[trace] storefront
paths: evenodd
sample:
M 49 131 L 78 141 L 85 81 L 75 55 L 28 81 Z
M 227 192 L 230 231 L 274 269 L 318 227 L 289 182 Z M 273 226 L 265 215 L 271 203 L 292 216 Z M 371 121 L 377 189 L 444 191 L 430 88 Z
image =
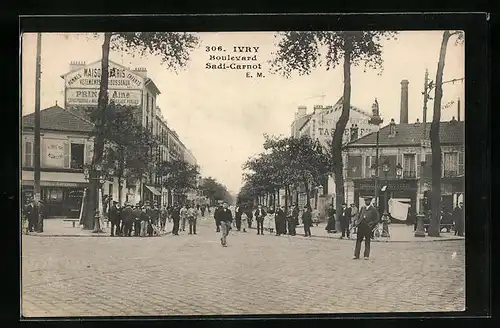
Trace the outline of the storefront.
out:
M 418 186 L 417 180 L 399 179 L 392 179 L 387 181 L 383 180 L 379 180 L 379 199 L 378 203 L 380 208 L 380 212 L 383 212 L 387 207 L 386 198 L 388 202 L 391 198 L 404 200 L 414 208 L 415 208 Z M 360 179 L 354 181 L 354 201 L 358 207 L 364 204 L 363 199 L 365 197 L 375 197 L 375 184 L 373 179 Z M 387 186 L 385 192 L 380 191 L 383 186 Z M 387 198 L 385 197 L 387 192 Z

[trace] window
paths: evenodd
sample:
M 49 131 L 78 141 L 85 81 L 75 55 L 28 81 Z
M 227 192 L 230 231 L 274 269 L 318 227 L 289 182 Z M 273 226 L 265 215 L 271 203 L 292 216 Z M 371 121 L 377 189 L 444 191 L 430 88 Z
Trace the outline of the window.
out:
M 464 152 L 459 152 L 458 155 L 458 174 L 460 175 L 464 175 Z
M 403 178 L 415 178 L 416 176 L 416 163 L 415 154 L 404 154 L 403 157 Z
M 150 117 L 146 116 L 146 125 L 145 123 L 146 130 L 149 130 L 149 118 Z
M 348 156 L 348 171 L 347 176 L 353 178 L 358 178 L 362 177 L 362 157 L 360 156 Z
M 25 141 L 23 155 L 24 153 L 23 160 L 23 166 L 28 167 L 32 167 L 33 165 L 33 158 L 34 154 L 33 149 L 33 142 L 31 141 Z
M 365 173 L 364 177 L 366 178 L 370 178 L 371 176 L 371 156 L 366 156 L 365 159 L 365 163 L 364 167 Z
M 112 197 L 113 195 L 113 185 L 111 182 L 108 187 L 108 195 Z
M 459 163 L 458 158 L 458 153 L 456 152 L 446 152 L 448 153 L 444 153 L 443 159 L 444 177 L 452 177 L 457 176 L 459 170 L 458 169 L 459 165 L 457 164 Z
M 70 168 L 75 169 L 83 169 L 84 161 L 84 144 L 75 143 L 71 143 L 71 148 L 70 152 L 71 156 Z

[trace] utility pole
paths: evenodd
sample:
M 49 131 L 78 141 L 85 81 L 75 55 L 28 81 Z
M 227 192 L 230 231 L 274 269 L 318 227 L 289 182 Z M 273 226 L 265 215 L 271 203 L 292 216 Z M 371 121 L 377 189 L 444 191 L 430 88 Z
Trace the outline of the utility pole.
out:
M 460 122 L 460 98 L 458 98 L 457 105 L 457 121 Z
M 35 133 L 34 142 L 34 197 L 36 201 L 41 200 L 40 179 L 40 152 L 41 148 L 40 146 L 41 142 L 40 135 L 40 99 L 41 77 L 41 33 L 37 33 L 36 67 L 35 95 L 35 114 L 34 135 Z

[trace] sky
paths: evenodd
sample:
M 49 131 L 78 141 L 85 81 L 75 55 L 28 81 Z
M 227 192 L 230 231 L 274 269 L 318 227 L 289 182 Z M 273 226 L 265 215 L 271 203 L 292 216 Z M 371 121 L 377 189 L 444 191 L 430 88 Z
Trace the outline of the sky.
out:
M 276 50 L 276 38 L 273 32 L 223 32 L 217 33 L 199 33 L 200 46 L 192 52 L 187 68 L 176 73 L 161 64 L 160 59 L 152 55 L 134 56 L 112 51 L 109 59 L 130 68 L 144 67 L 161 92 L 156 101 L 169 125 L 178 133 L 183 143 L 192 151 L 198 162 L 203 176 L 211 176 L 227 186 L 233 194 L 238 192 L 242 184 L 243 163 L 263 150 L 263 134 L 288 136 L 295 113 L 299 105 L 306 105 L 310 113 L 314 105 L 334 105 L 343 92 L 343 79 L 342 66 L 328 72 L 322 67 L 317 67 L 310 75 L 302 76 L 294 75 L 288 79 L 270 73 L 268 61 Z M 399 122 L 401 80 L 409 79 L 409 123 L 422 118 L 424 73 L 428 68 L 431 81 L 435 78 L 442 36 L 442 31 L 404 31 L 399 33 L 398 40 L 383 41 L 384 68 L 382 74 L 376 71 L 353 67 L 351 73 L 352 92 L 351 104 L 369 111 L 376 97 L 379 104 L 380 112 L 386 123 L 392 118 Z M 41 56 L 41 109 L 64 104 L 64 82 L 61 75 L 69 71 L 69 61 L 84 61 L 88 63 L 101 59 L 103 36 L 95 38 L 82 34 L 43 33 Z M 22 97 L 22 115 L 34 112 L 35 92 L 36 34 L 24 34 L 21 41 Z M 256 55 L 262 70 L 223 70 L 205 69 L 210 55 Z M 451 39 L 448 45 L 443 80 L 465 77 L 465 51 L 463 46 L 456 46 Z M 454 100 L 456 104 L 442 111 L 442 120 L 448 120 L 457 115 L 456 99 L 461 98 L 461 118 L 464 118 L 464 84 L 460 82 L 443 86 L 443 104 Z M 233 53 L 234 47 L 259 47 L 256 53 Z M 221 47 L 227 52 L 206 52 L 206 47 Z M 432 100 L 428 105 L 427 121 L 432 120 Z M 257 72 L 262 72 L 263 77 L 257 77 Z M 248 71 L 253 78 L 246 77 Z

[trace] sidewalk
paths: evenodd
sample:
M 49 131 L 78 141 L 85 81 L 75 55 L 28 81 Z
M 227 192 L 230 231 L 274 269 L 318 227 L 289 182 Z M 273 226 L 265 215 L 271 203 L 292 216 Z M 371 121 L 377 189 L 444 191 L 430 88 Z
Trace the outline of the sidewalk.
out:
M 464 237 L 454 236 L 453 232 L 448 233 L 442 232 L 440 237 L 414 237 L 413 226 L 408 226 L 405 224 L 390 224 L 389 227 L 390 238 L 378 238 L 371 240 L 374 242 L 424 242 L 437 241 L 460 240 L 464 240 Z M 327 223 L 321 223 L 317 226 L 311 226 L 311 238 L 324 238 L 335 239 L 343 241 L 355 240 L 356 236 L 357 235 L 351 236 L 351 240 L 346 238 L 340 240 L 341 233 L 328 233 L 325 229 Z M 304 231 L 303 230 L 303 224 L 296 227 L 296 231 L 298 238 L 303 238 Z M 256 228 L 253 224 L 251 230 L 256 230 Z M 265 228 L 263 229 L 266 231 L 269 229 Z
M 86 230 L 79 226 L 73 227 L 71 222 L 66 222 L 61 219 L 45 219 L 44 222 L 44 229 L 43 233 L 31 232 L 27 234 L 32 236 L 47 237 L 110 237 L 110 226 L 108 227 L 104 226 L 102 229 L 105 233 L 92 233 L 92 230 Z M 168 231 L 165 235 L 170 233 Z

